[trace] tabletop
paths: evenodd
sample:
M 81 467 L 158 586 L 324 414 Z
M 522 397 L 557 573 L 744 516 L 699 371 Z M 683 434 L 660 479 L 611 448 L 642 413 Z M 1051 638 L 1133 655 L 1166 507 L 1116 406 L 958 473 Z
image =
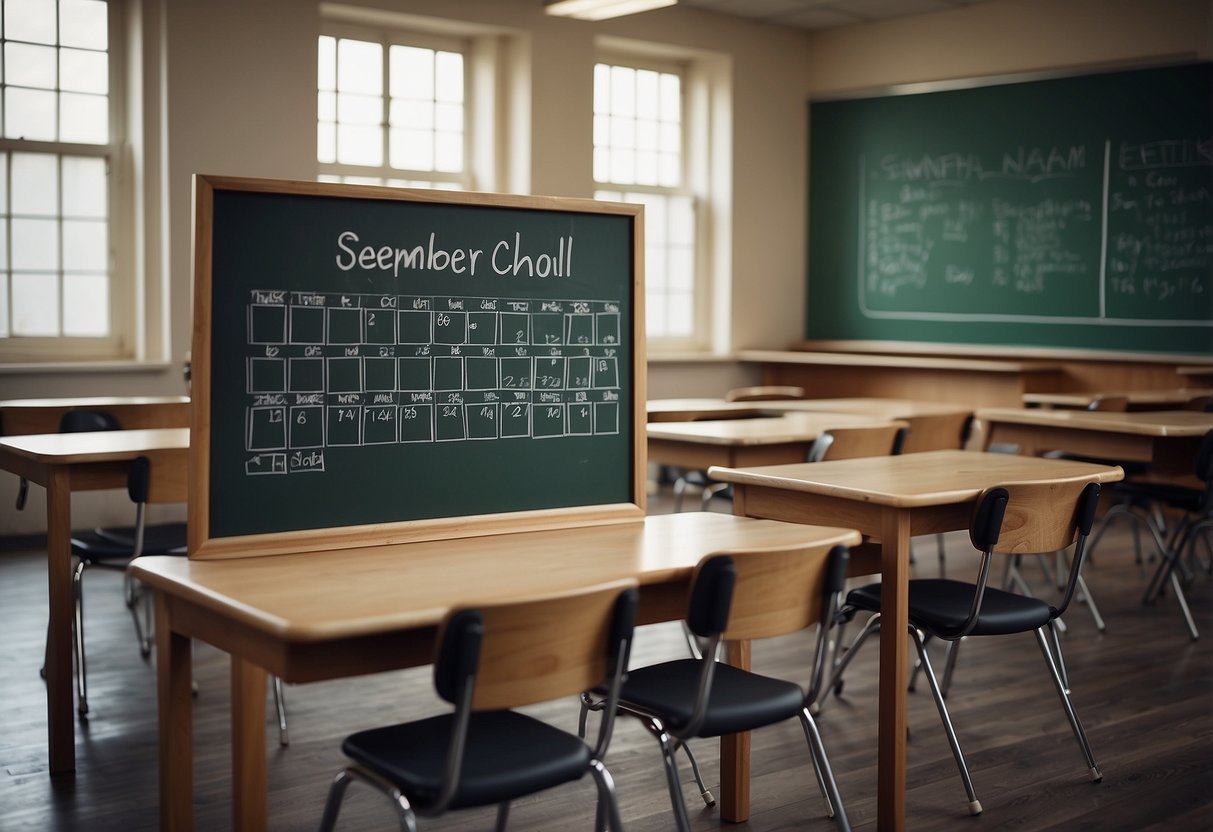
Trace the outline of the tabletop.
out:
M 993 483 L 1095 475 L 1100 482 L 1119 480 L 1124 475 L 1120 468 L 1066 460 L 1043 459 L 1009 454 L 956 450 L 941 450 L 905 455 L 731 469 L 712 467 L 708 473 L 713 479 L 743 485 L 767 486 L 786 490 L 837 497 L 897 508 L 911 508 L 969 501 Z
M 891 420 L 883 417 L 860 414 L 823 412 L 798 412 L 754 417 L 684 422 L 666 422 L 648 423 L 647 438 L 719 445 L 762 445 L 810 441 L 829 428 L 888 424 Z
M 796 525 L 709 512 L 655 515 L 640 521 L 567 529 L 517 533 L 230 560 L 196 560 L 167 557 L 140 557 L 129 569 L 139 580 L 280 639 L 303 642 L 338 639 L 435 625 L 452 606 L 531 595 L 626 577 L 637 577 L 643 586 L 685 579 L 701 557 L 718 550 L 787 545 L 858 544 L 859 534 L 850 529 Z
M 80 462 L 101 462 L 110 459 L 129 459 L 132 452 L 147 452 L 189 448 L 189 428 L 157 428 L 152 429 L 21 435 L 0 437 L 0 453 L 41 463 L 70 464 Z
M 1160 437 L 1198 437 L 1213 429 L 1213 414 L 1199 411 L 1180 410 L 1125 412 L 1070 410 L 1053 410 L 1030 408 L 984 408 L 975 412 L 979 421 L 1069 428 Z
M 1130 407 L 1139 406 L 1157 407 L 1169 405 L 1180 406 L 1195 398 L 1213 395 L 1213 388 L 1185 388 L 1166 389 L 1094 391 L 1059 393 L 1024 393 L 1022 398 L 1025 405 L 1078 408 L 1088 407 L 1095 401 L 1102 398 L 1125 398 Z

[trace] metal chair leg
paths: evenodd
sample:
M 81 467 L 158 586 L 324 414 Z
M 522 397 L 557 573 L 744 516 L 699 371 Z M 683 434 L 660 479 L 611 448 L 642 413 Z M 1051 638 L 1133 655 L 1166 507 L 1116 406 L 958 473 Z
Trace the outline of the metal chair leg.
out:
M 496 832 L 506 832 L 509 817 L 510 803 L 507 801 L 498 804 L 497 808 L 495 828 Z
M 690 764 L 693 776 L 701 797 L 704 801 L 706 806 L 710 807 L 716 805 L 716 801 L 713 795 L 704 782 L 697 760 L 688 744 L 684 741 L 679 741 L 678 744 L 684 752 Z
M 827 684 L 823 686 L 816 701 L 810 704 L 810 712 L 814 715 L 819 714 L 831 691 L 837 696 L 842 690 L 842 675 L 847 667 L 869 635 L 880 627 L 880 614 L 873 614 L 868 620 L 856 638 L 844 652 L 842 658 L 835 663 Z
M 73 626 L 73 637 L 76 668 L 78 701 L 77 710 L 80 717 L 86 717 L 89 711 L 87 699 L 87 675 L 86 664 L 82 578 L 85 567 L 84 561 L 78 561 L 73 573 L 72 585 L 74 613 Z
M 623 832 L 623 826 L 616 796 L 614 782 L 609 772 L 600 761 L 594 760 L 591 764 L 590 771 L 595 780 L 599 794 L 598 822 L 597 827 L 600 831 L 603 827 L 602 820 L 605 812 L 606 828 L 612 832 Z
M 272 677 L 273 682 L 272 686 L 276 713 L 279 727 L 279 744 L 284 747 L 289 746 L 289 737 L 286 712 L 285 697 L 282 679 L 276 675 Z
M 1042 628 L 1035 630 L 1036 638 L 1049 670 L 1074 734 L 1079 743 L 1088 767 L 1089 773 L 1093 782 L 1101 782 L 1102 775 L 1094 759 L 1087 737 L 1071 701 L 1068 685 L 1064 683 Z M 1050 621 L 1050 626 L 1056 643 L 1056 632 Z M 1060 650 L 1060 645 L 1056 644 L 1056 649 Z
M 835 819 L 843 832 L 850 832 L 851 829 L 832 769 L 830 765 L 818 727 L 809 710 L 805 707 L 799 715 L 810 749 L 816 778 L 826 804 L 827 816 Z
M 970 775 L 938 684 L 920 634 L 915 628 L 909 627 L 910 634 L 913 639 L 941 719 L 968 798 L 970 814 L 976 815 L 982 813 L 982 807 L 975 794 Z
M 683 798 L 675 754 L 677 750 L 674 739 L 659 722 L 646 720 L 644 724 L 647 729 L 657 740 L 661 749 L 669 793 L 674 814 L 676 826 L 679 832 L 690 832 L 690 825 Z

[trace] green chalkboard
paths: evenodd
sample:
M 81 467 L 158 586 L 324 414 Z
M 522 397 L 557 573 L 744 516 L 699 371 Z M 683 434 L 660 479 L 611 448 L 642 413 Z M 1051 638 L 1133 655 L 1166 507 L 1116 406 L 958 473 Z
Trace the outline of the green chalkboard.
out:
M 197 177 L 194 438 L 200 511 L 202 555 L 247 554 L 248 536 L 324 531 L 341 545 L 465 534 L 471 517 L 490 529 L 566 525 L 583 509 L 643 513 L 642 432 L 634 421 L 644 402 L 643 342 L 638 342 L 638 207 L 589 201 Z
M 901 90 L 879 96 L 810 102 L 809 258 L 806 338 L 817 340 L 867 340 L 1204 355 L 1213 354 L 1213 64 L 1202 63 L 927 91 Z

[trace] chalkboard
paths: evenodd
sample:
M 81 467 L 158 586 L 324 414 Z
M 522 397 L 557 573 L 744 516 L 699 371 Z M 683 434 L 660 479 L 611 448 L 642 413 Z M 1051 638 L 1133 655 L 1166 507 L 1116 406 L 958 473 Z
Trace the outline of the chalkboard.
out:
M 195 309 L 191 519 L 191 557 L 218 557 L 550 527 L 644 515 L 643 430 L 644 377 L 638 206 L 588 201 L 196 176 Z
M 815 340 L 868 340 L 1205 355 L 1213 354 L 1213 63 L 1200 63 L 930 91 L 810 102 L 809 256 L 806 337 Z

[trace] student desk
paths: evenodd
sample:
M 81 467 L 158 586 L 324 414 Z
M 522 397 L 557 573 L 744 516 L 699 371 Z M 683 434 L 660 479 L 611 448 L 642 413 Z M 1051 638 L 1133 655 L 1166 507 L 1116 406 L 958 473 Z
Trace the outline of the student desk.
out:
M 727 402 L 722 399 L 660 399 L 647 401 L 648 422 L 691 421 L 710 419 L 741 419 L 768 413 L 825 412 L 863 415 L 891 421 L 904 421 L 911 428 L 903 452 L 958 448 L 962 424 L 972 415 L 973 408 L 954 404 L 906 399 L 856 397 L 852 398 L 802 399 L 739 402 Z
M 1148 463 L 1152 474 L 1167 477 L 1192 477 L 1195 454 L 1201 438 L 1213 428 L 1213 413 L 1182 410 L 1123 413 L 1098 411 L 993 408 L 977 410 L 976 416 L 986 427 L 986 441 L 1019 445 L 1021 454 L 1036 455 L 1052 450 L 1063 450 L 1071 454 L 1095 458 Z
M 858 544 L 860 535 L 851 529 L 809 527 L 708 512 L 647 517 L 642 521 L 565 529 L 227 560 L 144 557 L 130 566 L 131 575 L 155 589 L 159 691 L 160 829 L 185 830 L 193 828 L 190 666 L 190 638 L 199 638 L 231 654 L 234 829 L 263 830 L 267 821 L 264 706 L 267 671 L 289 682 L 315 681 L 431 663 L 437 625 L 452 606 L 511 598 L 630 576 L 641 584 L 638 623 L 682 619 L 693 568 L 704 555 L 723 549 L 783 545 Z M 748 812 L 748 736 L 722 743 L 722 816 L 741 821 Z
M 0 401 L 0 434 L 7 436 L 29 434 L 56 433 L 59 429 L 59 422 L 64 413 L 74 410 L 103 410 L 114 416 L 124 429 L 141 429 L 187 427 L 190 423 L 190 399 L 186 396 L 124 396 L 120 397 L 45 398 Z
M 186 478 L 189 429 L 183 428 L 156 429 L 14 436 L 0 439 L 0 468 L 46 487 L 49 615 L 46 669 L 49 759 L 51 774 L 74 771 L 75 765 L 72 660 L 71 511 L 72 491 L 126 488 L 128 463 L 137 456 L 148 455 L 156 468 Z
M 647 428 L 648 461 L 702 471 L 714 465 L 738 467 L 796 462 L 804 460 L 809 449 L 820 434 L 829 428 L 889 424 L 892 420 L 878 416 L 857 414 L 804 412 L 718 420 L 648 423 Z
M 1048 408 L 1086 409 L 1100 398 L 1115 397 L 1125 397 L 1129 411 L 1181 409 L 1189 400 L 1199 397 L 1213 395 L 1213 388 L 1174 388 L 1172 389 L 1114 391 L 1094 391 L 1070 393 L 1027 393 L 1022 396 L 1024 405 Z
M 1090 474 L 1103 483 L 1122 479 L 1122 469 L 1079 462 L 957 450 L 739 469 L 713 467 L 708 473 L 712 478 L 733 484 L 735 513 L 748 516 L 808 523 L 840 523 L 858 529 L 873 546 L 854 553 L 852 573 L 880 572 L 884 586 L 880 640 L 878 774 L 878 830 L 906 829 L 905 808 L 908 639 L 908 579 L 911 536 L 967 529 L 976 499 L 984 489 L 1004 482 Z

